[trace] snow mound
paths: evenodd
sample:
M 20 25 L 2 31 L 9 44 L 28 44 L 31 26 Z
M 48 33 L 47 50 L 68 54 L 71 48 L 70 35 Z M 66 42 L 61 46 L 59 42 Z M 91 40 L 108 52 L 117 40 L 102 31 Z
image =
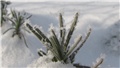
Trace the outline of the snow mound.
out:
M 120 20 L 116 21 L 118 22 L 114 22 L 116 23 L 110 26 L 108 32 L 109 30 L 108 35 L 109 36 L 106 36 L 104 41 L 104 45 L 106 49 L 104 50 L 108 50 L 107 53 L 109 51 L 111 53 L 115 53 L 119 55 L 120 55 L 120 31 L 119 26 L 120 28 Z
M 12 28 L 11 27 L 10 23 L 3 22 L 3 25 L 0 29 L 1 29 L 0 32 L 1 30 L 0 34 L 3 35 L 3 34 L 8 28 Z
M 24 67 L 28 64 L 33 60 L 34 56 L 30 50 L 28 49 L 30 48 L 27 48 L 22 38 L 21 40 L 16 34 L 13 38 L 12 36 L 12 32 L 14 31 L 11 30 L 9 31 L 5 34 L 2 36 L 2 67 Z
M 74 65 L 70 64 L 63 64 L 60 62 L 53 62 L 46 56 L 42 57 L 41 57 L 37 60 L 32 63 L 33 64 L 28 65 L 28 67 L 26 68 L 76 68 L 72 66 Z
M 27 68 L 76 68 L 71 64 L 64 64 L 59 61 L 57 62 L 52 62 L 52 60 L 51 60 L 53 56 L 52 55 L 50 51 L 48 51 L 48 54 L 44 56 L 39 58 L 29 65 L 28 64 Z

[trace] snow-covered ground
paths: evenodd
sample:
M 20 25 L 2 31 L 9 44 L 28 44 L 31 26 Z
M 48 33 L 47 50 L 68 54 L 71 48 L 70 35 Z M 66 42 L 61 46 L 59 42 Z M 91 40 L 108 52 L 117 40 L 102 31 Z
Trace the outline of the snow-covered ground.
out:
M 102 65 L 101 64 L 102 68 L 120 68 L 120 44 L 120 20 L 119 15 L 120 7 L 118 2 L 69 2 L 33 2 L 35 3 L 31 2 L 26 3 L 22 2 L 22 3 L 15 2 L 11 4 L 8 9 L 11 9 L 9 8 L 15 9 L 19 11 L 23 11 L 23 10 L 32 15 L 33 16 L 29 19 L 32 24 L 41 26 L 45 33 L 48 33 L 48 29 L 50 24 L 52 23 L 55 27 L 57 32 L 58 28 L 57 29 L 59 20 L 58 19 L 59 13 L 62 13 L 64 18 L 64 22 L 66 26 L 67 29 L 69 29 L 69 27 L 76 12 L 79 12 L 80 16 L 79 17 L 79 21 L 76 28 L 73 38 L 78 37 L 76 36 L 80 34 L 84 37 L 87 30 L 90 26 L 92 28 L 92 32 L 89 38 L 82 48 L 80 50 L 75 59 L 75 63 L 77 63 L 77 62 L 83 65 L 92 66 L 92 63 L 96 61 L 96 60 L 100 55 L 101 54 L 105 54 L 106 56 L 104 61 Z M 42 48 L 44 48 L 37 38 L 32 35 L 28 35 L 27 37 L 27 41 L 29 45 L 29 49 L 25 48 L 25 46 L 22 42 L 24 41 L 18 41 L 16 37 L 12 39 L 9 38 L 10 36 L 9 32 L 8 35 L 3 35 L 2 38 L 2 48 L 1 48 L 3 52 L 1 53 L 3 54 L 2 56 L 3 66 L 16 66 L 14 67 L 21 66 L 25 66 L 29 65 L 31 61 L 35 60 L 39 57 L 37 54 L 37 49 Z M 73 42 L 75 40 L 71 40 L 71 45 Z M 15 41 L 12 40 L 16 39 L 15 40 Z M 19 62 L 19 63 L 16 62 L 20 61 Z

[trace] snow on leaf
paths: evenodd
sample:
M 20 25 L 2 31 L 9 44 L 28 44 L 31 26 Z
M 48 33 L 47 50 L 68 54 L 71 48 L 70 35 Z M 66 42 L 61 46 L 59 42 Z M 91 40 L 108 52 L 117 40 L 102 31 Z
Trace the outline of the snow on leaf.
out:
M 54 27 L 52 23 L 51 22 L 50 27 L 48 30 L 51 31 L 51 29 L 54 29 Z

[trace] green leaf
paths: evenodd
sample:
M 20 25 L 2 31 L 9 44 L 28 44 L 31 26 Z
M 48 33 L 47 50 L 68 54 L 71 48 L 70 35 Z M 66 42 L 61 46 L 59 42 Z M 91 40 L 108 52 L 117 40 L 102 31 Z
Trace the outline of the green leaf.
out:
M 49 50 L 51 48 L 51 43 L 47 37 L 37 28 L 35 27 L 34 29 L 30 24 L 26 23 L 26 25 L 35 36 L 39 39 L 42 44 L 49 43 L 50 45 L 46 45 Z
M 88 38 L 91 32 L 91 28 L 90 28 L 88 33 L 87 34 L 87 35 L 80 45 L 79 46 L 71 55 L 73 55 L 73 54 L 78 52 L 80 48 L 81 48 Z
M 34 27 L 34 28 L 42 38 L 44 43 L 45 42 L 52 44 L 51 43 L 49 40 L 41 30 L 36 27 Z
M 66 55 L 69 56 L 77 46 L 82 39 L 82 36 L 78 36 L 78 39 L 76 41 L 69 50 Z
M 4 32 L 2 33 L 4 34 L 10 30 L 12 29 L 16 29 L 14 28 L 10 28 L 8 29 Z
M 63 28 L 63 21 L 62 14 L 60 12 L 59 17 L 60 23 L 60 36 L 62 39 L 63 35 L 62 36 L 63 33 L 63 29 L 62 30 L 61 28 Z
M 66 39 L 64 46 L 67 48 L 68 45 L 72 35 L 76 25 L 78 20 L 78 15 L 80 14 L 76 13 L 74 20 L 71 26 Z
M 21 34 L 23 37 L 24 42 L 27 48 L 28 48 L 28 45 L 26 41 L 25 37 L 21 32 Z
M 26 23 L 26 25 L 33 34 L 34 34 L 41 42 L 42 38 L 33 28 L 30 24 Z
M 64 46 L 65 34 L 66 31 L 63 24 L 63 18 L 61 12 L 59 15 L 59 19 L 60 23 L 59 21 L 60 25 L 60 44 L 63 49 L 62 49 L 64 53 L 66 51 Z
M 39 57 L 40 56 L 46 55 L 46 53 L 44 51 L 40 50 L 38 52 Z

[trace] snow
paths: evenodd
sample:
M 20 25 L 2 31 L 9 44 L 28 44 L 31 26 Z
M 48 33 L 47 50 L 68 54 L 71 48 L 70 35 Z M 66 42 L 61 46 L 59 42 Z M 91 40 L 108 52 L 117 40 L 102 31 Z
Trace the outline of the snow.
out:
M 38 24 L 38 26 L 43 26 L 41 27 L 45 30 L 44 31 L 46 35 L 48 32 L 49 25 L 52 23 L 54 25 L 54 29 L 58 32 L 57 30 L 59 26 L 58 25 L 59 20 L 58 22 L 59 13 L 61 13 L 62 12 L 64 20 L 65 28 L 67 28 L 68 29 L 70 25 L 75 13 L 78 12 L 80 14 L 78 23 L 74 34 L 73 35 L 72 39 L 69 44 L 73 44 L 74 38 L 80 34 L 83 36 L 84 39 L 85 35 L 83 35 L 87 32 L 87 28 L 90 26 L 92 29 L 91 35 L 90 36 L 84 45 L 80 50 L 76 56 L 75 59 L 75 63 L 77 63 L 77 62 L 83 65 L 92 66 L 92 63 L 98 58 L 101 53 L 106 55 L 106 56 L 101 66 L 101 68 L 119 68 L 120 62 L 119 64 L 120 52 L 120 34 L 119 36 L 120 30 L 120 24 L 119 11 L 120 7 L 118 2 L 69 2 L 71 3 L 67 2 L 39 2 L 23 3 L 15 2 L 10 5 L 7 7 L 16 9 L 17 11 L 21 11 L 25 10 L 27 13 L 32 14 L 32 17 L 30 18 L 30 22 L 34 25 Z M 25 34 L 25 37 L 27 37 L 27 42 L 29 46 L 29 48 L 27 48 L 23 41 L 18 39 L 18 37 L 11 38 L 12 30 L 10 31 L 4 35 L 0 35 L 0 37 L 2 36 L 1 42 L 2 42 L 0 50 L 2 51 L 0 54 L 2 53 L 2 65 L 0 65 L 0 66 L 19 67 L 24 67 L 28 66 L 28 68 L 31 67 L 35 66 L 36 68 L 39 66 L 44 67 L 44 66 L 52 68 L 52 67 L 49 66 L 61 67 L 61 66 L 65 67 L 68 66 L 60 63 L 60 62 L 55 63 L 50 61 L 49 57 L 45 56 L 43 57 L 39 57 L 37 53 L 37 50 L 41 48 L 45 50 L 45 46 L 43 46 L 36 37 L 35 38 L 33 34 Z M 3 33 L 9 25 L 6 25 L 0 29 L 1 30 L 2 28 L 2 32 L 0 33 Z M 69 68 L 73 66 L 70 64 L 68 64 Z M 48 61 L 46 62 L 42 62 L 46 60 Z M 107 44 L 105 43 L 108 42 Z
M 40 57 L 39 59 L 35 61 L 30 65 L 26 68 L 32 68 L 30 67 L 35 68 L 76 68 L 71 64 L 64 64 L 60 62 L 54 62 L 50 61 L 47 57 Z M 43 62 L 43 61 L 47 61 L 48 62 Z
M 56 28 L 52 25 L 54 24 L 50 24 L 50 28 L 47 30 L 50 31 L 54 29 Z
M 21 40 L 16 34 L 13 38 L 12 35 L 13 30 L 11 30 L 9 31 L 3 35 L 2 36 L 2 66 L 5 67 L 24 67 L 31 62 L 34 58 L 34 56 L 26 46 L 22 38 Z M 23 34 L 25 35 L 24 32 Z
M 58 61 L 59 62 L 53 62 L 50 60 L 54 57 L 50 51 L 48 51 L 47 55 L 43 55 L 45 56 L 39 58 L 31 63 L 31 64 L 26 67 L 28 68 L 32 68 L 30 67 L 35 68 L 76 68 L 71 64 L 64 64 Z

